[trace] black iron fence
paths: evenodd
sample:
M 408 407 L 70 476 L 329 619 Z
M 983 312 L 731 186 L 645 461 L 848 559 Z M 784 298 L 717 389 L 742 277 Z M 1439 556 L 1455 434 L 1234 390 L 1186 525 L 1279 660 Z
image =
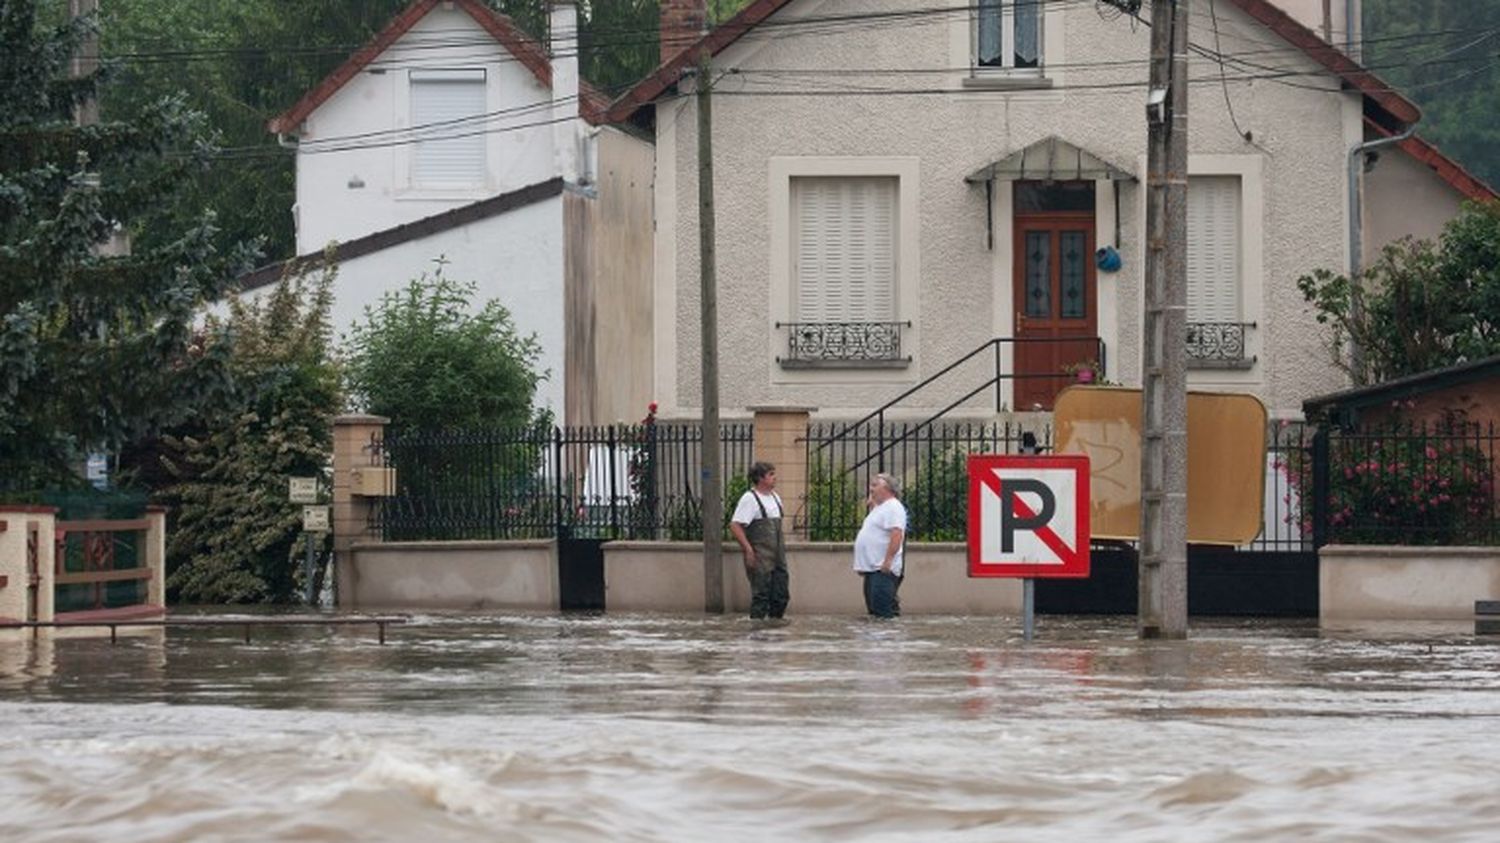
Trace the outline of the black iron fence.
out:
M 808 491 L 804 510 L 798 516 L 812 541 L 850 541 L 858 531 L 866 512 L 864 504 L 871 477 L 882 472 L 893 476 L 903 487 L 901 497 L 907 508 L 911 541 L 964 541 L 967 533 L 967 456 L 971 453 L 1032 453 L 1050 450 L 1052 435 L 1050 424 L 1025 425 L 1017 422 L 884 424 L 866 422 L 862 424 L 811 424 L 807 435 Z
M 1311 504 L 1305 513 L 1315 544 L 1500 545 L 1500 510 L 1497 506 L 1496 485 L 1500 478 L 1495 425 L 1451 420 L 1432 424 L 1387 423 L 1362 425 L 1354 429 L 1322 428 L 1313 436 L 1305 466 L 1294 466 L 1296 482 L 1309 492 Z
M 380 464 L 394 468 L 394 487 L 375 509 L 373 526 L 388 541 L 545 538 L 654 539 L 701 539 L 702 435 L 698 424 L 657 423 L 629 426 L 439 431 L 388 431 L 375 448 Z M 752 458 L 752 425 L 745 421 L 722 424 L 720 442 L 727 500 L 732 501 L 746 485 L 744 478 Z

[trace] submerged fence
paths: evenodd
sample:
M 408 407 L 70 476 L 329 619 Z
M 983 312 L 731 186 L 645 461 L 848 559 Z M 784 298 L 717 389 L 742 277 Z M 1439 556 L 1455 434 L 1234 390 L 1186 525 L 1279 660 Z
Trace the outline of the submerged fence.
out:
M 388 431 L 378 445 L 381 463 L 395 469 L 395 486 L 374 510 L 374 526 L 389 541 L 551 538 L 646 539 L 701 539 L 702 431 L 697 424 L 655 423 L 647 425 L 561 428 L 545 427 L 467 431 Z M 752 425 L 745 421 L 721 424 L 720 441 L 726 497 L 739 494 L 752 458 Z

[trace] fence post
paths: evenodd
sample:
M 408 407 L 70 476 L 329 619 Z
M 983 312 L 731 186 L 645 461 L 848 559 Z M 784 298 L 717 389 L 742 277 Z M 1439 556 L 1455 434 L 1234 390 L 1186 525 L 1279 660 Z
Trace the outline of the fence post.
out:
M 4 578 L 5 584 L 0 589 L 0 619 L 50 621 L 54 620 L 55 525 L 57 508 L 48 506 L 18 505 L 0 505 L 0 578 Z M 33 541 L 35 549 L 35 573 L 37 580 L 34 590 L 31 582 Z
M 816 408 L 801 406 L 776 406 L 754 406 L 748 409 L 754 414 L 752 460 L 769 462 L 776 466 L 778 491 L 790 515 L 790 539 L 807 540 L 808 451 L 806 441 L 810 415 Z M 726 502 L 726 506 L 733 508 L 733 502 Z
M 387 478 L 381 455 L 373 450 L 372 443 L 382 440 L 390 420 L 384 417 L 360 414 L 335 416 L 333 465 L 332 522 L 336 605 L 347 608 L 356 606 L 358 573 L 353 556 L 353 546 L 357 541 L 378 540 L 379 536 L 370 527 L 376 497 L 393 493 L 395 489 L 386 489 Z
M 166 530 L 167 508 L 160 506 L 148 506 L 146 510 L 146 519 L 149 525 L 144 538 L 145 549 L 144 560 L 151 573 L 151 578 L 147 582 L 147 604 L 154 608 L 165 610 L 165 580 Z
M 1330 434 L 1327 425 L 1318 425 L 1312 438 L 1311 457 L 1312 476 L 1311 491 L 1313 546 L 1317 550 L 1328 543 L 1328 501 L 1330 489 L 1329 477 L 1330 463 Z M 1303 506 L 1307 505 L 1308 501 L 1303 501 Z

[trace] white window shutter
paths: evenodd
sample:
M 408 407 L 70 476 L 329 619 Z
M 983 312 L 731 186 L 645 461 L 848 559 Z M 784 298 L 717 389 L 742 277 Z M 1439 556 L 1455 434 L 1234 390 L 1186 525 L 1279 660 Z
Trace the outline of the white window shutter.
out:
M 895 322 L 896 256 L 898 179 L 892 177 L 802 177 L 792 179 L 793 267 L 797 322 Z
M 416 186 L 473 186 L 484 183 L 485 174 L 486 122 L 481 118 L 486 112 L 485 74 L 483 70 L 412 71 L 410 88 L 413 135 L 416 139 L 413 151 L 412 176 Z
M 1188 284 L 1188 322 L 1240 322 L 1241 316 L 1240 178 L 1236 176 L 1194 176 L 1189 179 L 1187 264 Z

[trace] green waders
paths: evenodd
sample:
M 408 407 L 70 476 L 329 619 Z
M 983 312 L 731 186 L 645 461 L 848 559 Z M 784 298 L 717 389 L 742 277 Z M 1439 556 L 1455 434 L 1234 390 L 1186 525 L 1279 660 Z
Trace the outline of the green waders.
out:
M 756 561 L 754 567 L 746 566 L 751 592 L 750 618 L 782 618 L 789 601 L 789 577 L 780 516 L 771 519 L 758 493 L 753 492 L 762 517 L 745 526 L 746 537 L 755 553 Z

